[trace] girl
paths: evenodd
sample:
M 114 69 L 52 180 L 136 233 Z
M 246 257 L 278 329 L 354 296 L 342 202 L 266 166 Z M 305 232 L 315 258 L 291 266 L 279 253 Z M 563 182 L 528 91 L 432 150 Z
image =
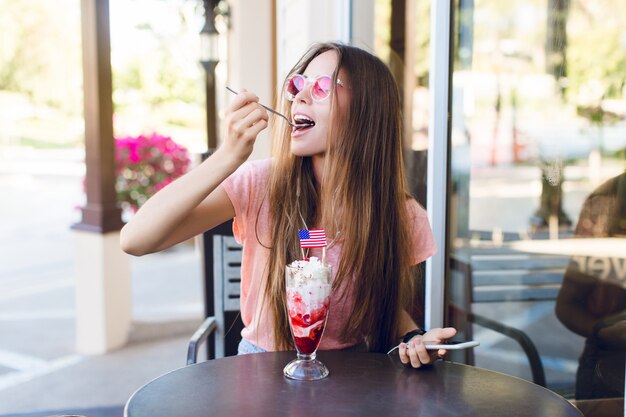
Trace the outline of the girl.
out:
M 313 46 L 290 72 L 283 89 L 282 110 L 298 127 L 277 124 L 272 160 L 244 163 L 251 153 L 257 135 L 267 127 L 268 113 L 258 104 L 258 96 L 243 90 L 235 97 L 226 112 L 226 137 L 221 147 L 202 164 L 152 197 L 121 231 L 121 246 L 128 254 L 141 255 L 168 248 L 234 217 L 233 235 L 243 244 L 241 295 L 241 311 L 244 327 L 239 353 L 289 349 L 293 347 L 285 309 L 285 265 L 301 257 L 297 230 L 324 227 L 329 241 L 326 256 L 334 275 L 329 317 L 319 349 L 361 349 L 384 352 L 400 342 L 399 354 L 402 362 L 418 368 L 446 354 L 446 350 L 426 351 L 423 341 L 442 342 L 457 333 L 454 328 L 419 330 L 410 316 L 415 290 L 415 266 L 435 253 L 435 245 L 425 211 L 407 193 L 403 173 L 401 117 L 399 95 L 393 76 L 378 58 L 360 49 L 340 44 L 328 43 Z M 320 250 L 311 249 L 307 256 L 321 256 Z

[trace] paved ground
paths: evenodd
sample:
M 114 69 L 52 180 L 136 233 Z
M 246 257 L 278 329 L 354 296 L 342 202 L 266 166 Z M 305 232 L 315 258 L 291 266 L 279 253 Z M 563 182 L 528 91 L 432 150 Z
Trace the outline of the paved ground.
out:
M 192 244 L 184 244 L 163 253 L 132 259 L 133 322 L 130 345 L 109 354 L 100 356 L 81 356 L 74 352 L 73 237 L 69 227 L 80 218 L 74 207 L 82 203 L 80 155 L 72 152 L 39 153 L 33 154 L 0 155 L 0 219 L 0 384 L 0 414 L 9 414 L 33 410 L 122 405 L 138 387 L 161 374 L 184 365 L 187 340 L 201 321 L 203 312 L 200 256 Z

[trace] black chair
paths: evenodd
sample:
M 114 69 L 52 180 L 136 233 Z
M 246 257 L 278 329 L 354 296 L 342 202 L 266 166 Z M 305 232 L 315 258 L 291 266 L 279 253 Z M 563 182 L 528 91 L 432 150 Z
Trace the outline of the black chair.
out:
M 451 258 L 451 268 L 453 280 L 462 280 L 452 285 L 463 289 L 453 299 L 456 304 L 451 307 L 454 317 L 464 317 L 461 322 L 451 324 L 463 330 L 468 339 L 472 338 L 472 323 L 487 328 L 513 339 L 523 350 L 528 360 L 531 371 L 533 383 L 546 387 L 545 371 L 538 349 L 529 336 L 522 330 L 505 324 L 494 319 L 472 312 L 472 305 L 476 303 L 544 301 L 552 301 L 557 297 L 569 258 L 562 256 L 523 255 L 491 252 L 484 254 L 471 254 L 465 259 Z M 474 350 L 467 350 L 465 354 L 465 362 L 474 365 Z
M 207 358 L 219 358 L 237 354 L 236 347 L 240 339 L 239 333 L 243 327 L 240 317 L 240 296 L 242 247 L 232 236 L 218 235 L 212 235 L 213 257 L 213 297 L 214 315 L 207 317 L 191 338 L 188 346 L 187 365 L 197 362 L 199 347 L 205 343 L 207 344 Z M 215 335 L 215 352 L 211 351 L 211 343 L 206 343 L 211 335 Z

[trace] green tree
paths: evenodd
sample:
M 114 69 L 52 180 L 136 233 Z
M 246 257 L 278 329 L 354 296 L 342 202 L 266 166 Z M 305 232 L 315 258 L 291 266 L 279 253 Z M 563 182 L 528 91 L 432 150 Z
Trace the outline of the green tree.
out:
M 603 2 L 598 2 L 587 0 L 579 0 L 572 3 L 571 15 L 568 23 L 573 30 L 568 30 L 568 86 L 570 98 L 575 99 L 591 87 L 592 82 L 595 86 L 597 98 L 622 98 L 624 86 L 626 82 L 626 31 L 624 23 L 626 16 L 626 2 L 621 1 Z
M 82 94 L 79 88 L 81 84 L 80 5 L 78 0 L 41 1 L 35 0 L 0 0 L 0 26 L 2 30 L 2 42 L 0 42 L 0 89 L 27 94 L 35 103 L 51 105 L 71 113 L 81 112 Z

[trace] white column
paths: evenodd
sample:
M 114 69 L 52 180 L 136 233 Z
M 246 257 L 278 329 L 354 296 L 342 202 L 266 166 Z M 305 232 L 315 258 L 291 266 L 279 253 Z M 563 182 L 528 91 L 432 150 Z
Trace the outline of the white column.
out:
M 228 37 L 228 85 L 235 89 L 246 88 L 259 96 L 261 103 L 270 106 L 274 106 L 274 57 L 275 45 L 273 44 L 272 27 L 274 20 L 272 16 L 272 0 L 229 0 L 231 11 L 231 26 Z M 269 157 L 270 152 L 270 127 L 259 135 L 250 159 L 257 159 Z
M 351 44 L 354 39 L 355 19 L 357 19 L 358 37 L 355 45 L 371 51 L 373 47 L 374 30 L 373 23 L 373 0 L 319 0 L 315 1 L 307 0 L 277 0 L 277 32 L 278 54 L 278 76 L 280 81 L 310 46 L 315 43 L 337 41 Z M 360 3 L 355 10 L 355 3 Z M 360 15 L 356 16 L 357 9 Z
M 427 211 L 438 249 L 437 253 L 426 262 L 425 317 L 426 328 L 441 327 L 443 323 L 444 303 L 444 284 L 447 258 L 446 253 L 446 234 L 448 151 L 449 124 L 448 117 L 450 110 L 449 96 L 450 48 L 450 33 L 451 29 L 450 14 L 451 0 L 443 0 L 431 2 L 430 75 L 430 109 L 427 190 Z
M 119 243 L 119 231 L 102 234 L 75 230 L 75 273 L 76 279 L 75 294 L 76 336 L 76 349 L 81 354 L 101 354 L 123 346 L 127 342 L 131 321 L 131 276 L 129 256 L 121 251 Z
M 351 36 L 350 40 L 351 44 L 358 47 L 366 50 L 372 53 L 374 52 L 374 26 L 375 4 L 374 0 L 353 0 L 351 3 Z

